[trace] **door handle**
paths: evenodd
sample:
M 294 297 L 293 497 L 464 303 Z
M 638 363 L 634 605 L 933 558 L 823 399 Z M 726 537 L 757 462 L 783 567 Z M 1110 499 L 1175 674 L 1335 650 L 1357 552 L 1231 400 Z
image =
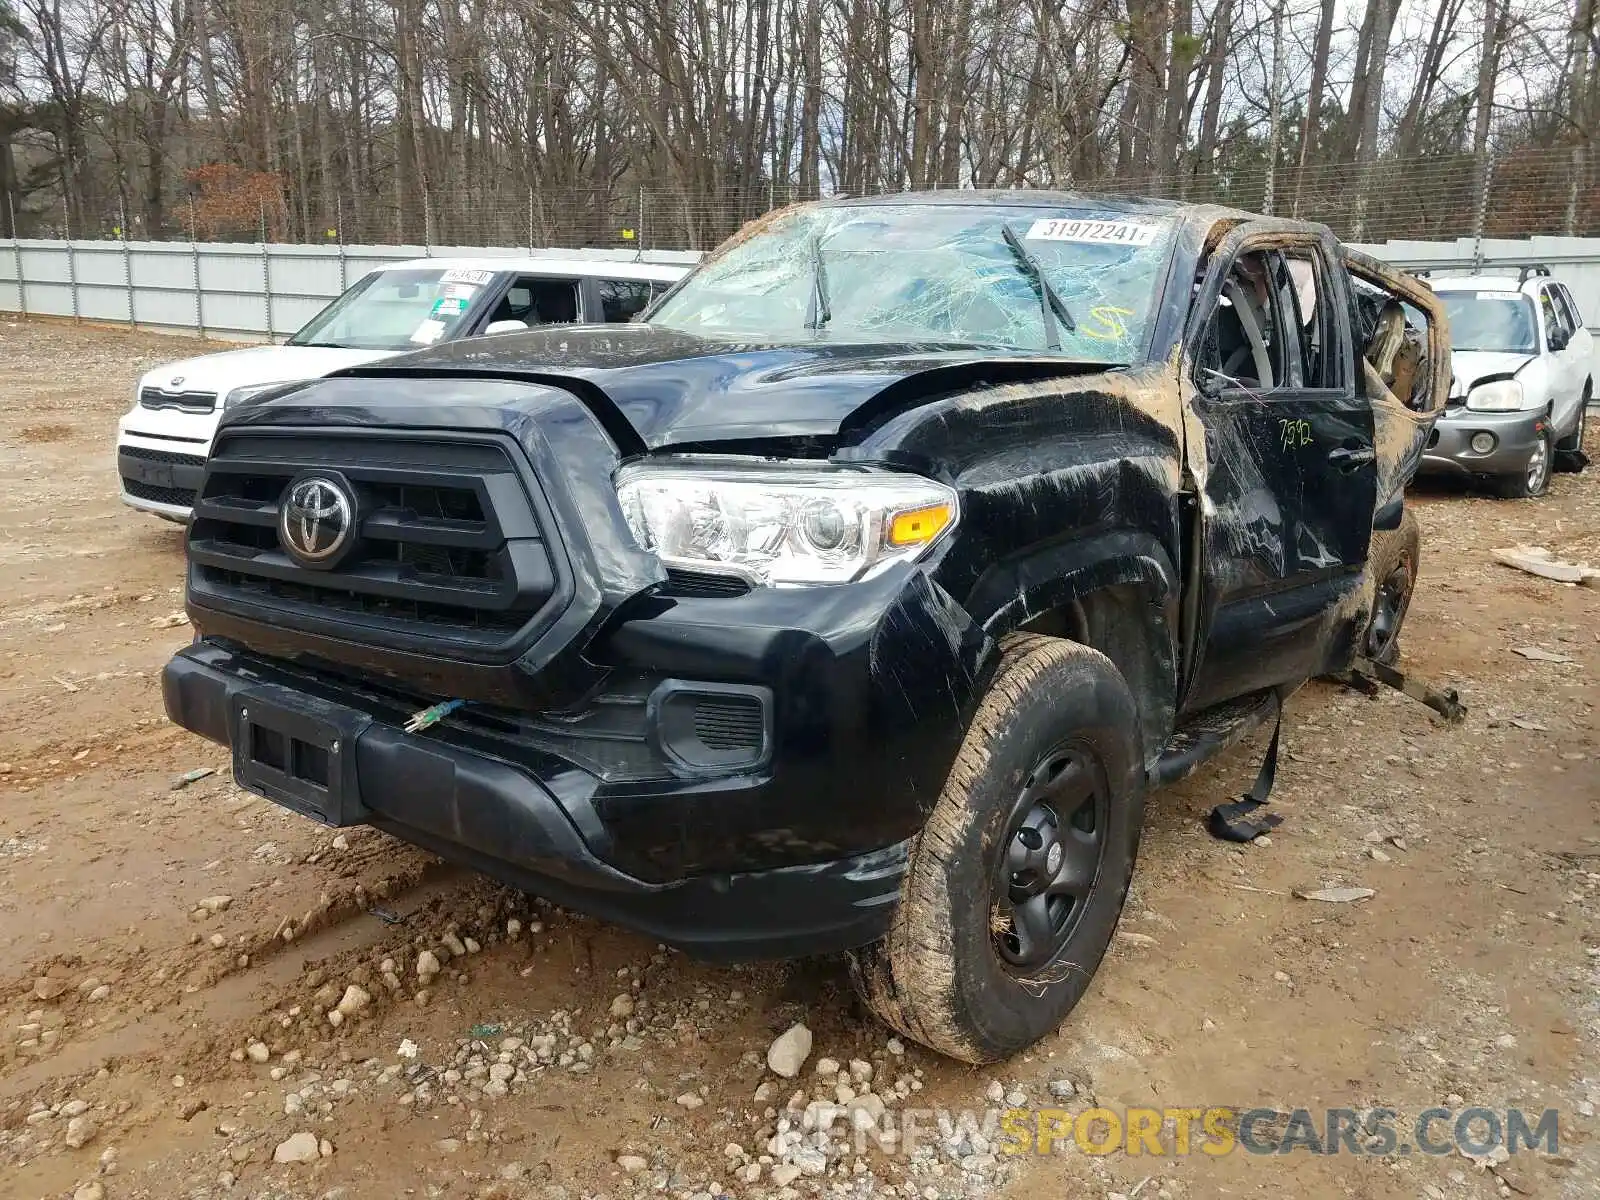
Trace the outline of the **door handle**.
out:
M 1327 455 L 1328 461 L 1343 471 L 1349 471 L 1375 461 L 1377 455 L 1374 448 L 1337 447 L 1329 451 Z

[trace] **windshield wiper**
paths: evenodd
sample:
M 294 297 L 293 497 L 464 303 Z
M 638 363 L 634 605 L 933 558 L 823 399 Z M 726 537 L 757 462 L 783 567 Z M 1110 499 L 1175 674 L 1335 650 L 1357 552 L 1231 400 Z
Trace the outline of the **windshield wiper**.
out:
M 1004 240 L 1024 273 L 1037 282 L 1041 298 L 1046 348 L 1053 350 L 1060 348 L 1060 340 L 1056 322 L 1057 316 L 1068 331 L 1075 331 L 1076 324 L 1069 310 L 1050 284 L 1037 260 L 1024 246 L 1021 240 L 1008 223 L 1003 223 L 1001 229 Z
M 810 240 L 810 256 L 812 280 L 812 288 L 808 301 L 804 324 L 806 329 L 821 329 L 831 318 L 831 307 L 828 299 L 826 277 L 820 248 L 821 240 L 820 235 L 814 235 Z

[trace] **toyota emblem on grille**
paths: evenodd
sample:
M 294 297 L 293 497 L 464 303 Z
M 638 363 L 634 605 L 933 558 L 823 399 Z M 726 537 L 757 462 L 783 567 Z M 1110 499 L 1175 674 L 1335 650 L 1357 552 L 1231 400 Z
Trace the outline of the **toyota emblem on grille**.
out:
M 280 541 L 289 555 L 304 566 L 319 568 L 331 567 L 355 540 L 356 511 L 354 498 L 345 482 L 333 475 L 305 475 L 292 482 L 280 507 L 278 530 Z

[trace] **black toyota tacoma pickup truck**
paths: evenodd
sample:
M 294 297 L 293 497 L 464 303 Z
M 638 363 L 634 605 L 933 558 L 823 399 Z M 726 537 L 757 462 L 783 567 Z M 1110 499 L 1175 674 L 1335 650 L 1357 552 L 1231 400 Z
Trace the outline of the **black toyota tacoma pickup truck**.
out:
M 1345 670 L 1357 654 L 1391 658 L 1417 567 L 1417 534 L 1403 497 L 1449 383 L 1447 333 L 1429 288 L 1342 247 L 1326 228 L 1216 208 L 1047 193 L 959 192 L 826 202 L 778 211 L 740 231 L 635 325 L 549 329 L 449 344 L 288 389 L 230 413 L 219 433 L 188 531 L 188 611 L 198 635 L 164 670 L 165 703 L 173 721 L 232 748 L 237 782 L 327 825 L 369 824 L 524 889 L 722 961 L 846 951 L 865 1003 L 900 1032 L 968 1062 L 1003 1058 L 1052 1030 L 1085 989 L 1113 934 L 1133 868 L 1146 792 L 1187 773 L 1309 678 Z

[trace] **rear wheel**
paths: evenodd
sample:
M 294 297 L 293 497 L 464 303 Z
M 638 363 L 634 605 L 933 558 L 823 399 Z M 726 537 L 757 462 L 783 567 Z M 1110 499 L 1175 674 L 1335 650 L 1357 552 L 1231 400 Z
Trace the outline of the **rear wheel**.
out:
M 863 1002 L 897 1031 L 954 1058 L 978 1064 L 1011 1056 L 1053 1030 L 1082 995 L 1110 943 L 1129 884 L 1140 831 L 1144 788 L 1137 708 L 1127 684 L 1109 659 L 1086 646 L 1036 635 L 1019 635 L 1007 640 L 994 682 L 985 696 L 929 820 L 913 845 L 895 918 L 885 939 L 852 954 L 852 977 Z
M 1558 470 L 1573 473 L 1581 472 L 1588 463 L 1588 459 L 1584 452 L 1585 428 L 1588 408 L 1593 398 L 1593 380 L 1586 381 L 1578 410 L 1576 426 L 1572 434 L 1557 443 L 1555 465 Z
M 1400 633 L 1414 592 L 1420 558 L 1420 530 L 1413 512 L 1405 510 L 1399 527 L 1395 530 L 1373 531 L 1368 566 L 1376 581 L 1373 608 L 1365 634 L 1362 653 L 1374 661 L 1391 664 L 1398 660 Z
M 1500 495 L 1507 498 L 1535 498 L 1543 495 L 1548 489 L 1553 467 L 1554 447 L 1552 433 L 1547 420 L 1542 425 L 1536 444 L 1522 473 L 1501 477 L 1497 482 Z

